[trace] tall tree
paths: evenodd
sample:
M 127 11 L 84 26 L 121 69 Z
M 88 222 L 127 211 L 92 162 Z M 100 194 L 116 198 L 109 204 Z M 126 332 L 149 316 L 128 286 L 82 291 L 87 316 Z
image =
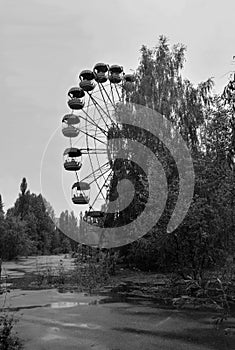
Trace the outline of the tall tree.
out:
M 2 196 L 0 194 L 0 218 L 4 218 L 4 205 L 2 200 Z
M 20 187 L 21 192 L 22 196 L 24 196 L 26 192 L 27 188 L 27 182 L 25 176 L 22 180 Z
M 15 215 L 19 216 L 23 221 L 24 217 L 27 213 L 29 206 L 30 191 L 28 190 L 27 192 L 27 182 L 25 177 L 24 177 L 20 185 L 20 193 L 18 198 L 16 202 L 14 207 Z

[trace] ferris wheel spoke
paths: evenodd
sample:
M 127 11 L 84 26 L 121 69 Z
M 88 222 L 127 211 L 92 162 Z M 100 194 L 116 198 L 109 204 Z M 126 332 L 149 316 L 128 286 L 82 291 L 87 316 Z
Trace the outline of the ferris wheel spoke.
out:
M 92 95 L 88 93 L 89 98 L 87 106 L 87 111 L 83 111 L 86 116 L 85 120 L 86 128 L 88 128 L 87 123 L 88 122 L 93 125 L 96 129 L 99 128 L 99 129 L 103 134 L 107 135 L 107 131 L 104 128 L 100 127 L 100 122 L 98 121 L 95 122 L 95 108 L 93 111 L 93 118 L 88 114 L 90 103 L 90 102 L 94 102 L 92 100 Z M 102 114 L 100 114 L 100 119 L 102 118 L 103 120 Z M 107 127 L 107 125 L 104 126 Z
M 93 130 L 97 130 L 95 129 L 98 128 L 102 134 L 106 137 L 107 136 L 107 127 L 105 126 L 103 127 L 106 127 L 106 129 L 99 125 L 101 125 L 101 120 L 104 120 L 100 118 L 95 119 L 95 118 L 91 121 L 89 115 L 84 112 L 87 116 L 88 118 L 89 116 L 89 119 L 84 118 L 85 122 L 90 124 L 86 125 L 87 130 L 93 127 L 96 128 Z
M 111 174 L 111 169 L 110 168 L 108 169 L 99 175 L 93 180 L 92 179 L 91 184 L 98 180 L 103 176 L 109 172 L 109 170 Z M 104 180 L 106 183 L 107 178 Z M 110 177 L 110 174 L 109 175 Z
M 107 128 L 109 128 L 109 126 L 103 117 L 102 112 L 109 118 L 109 114 L 107 114 L 107 113 L 103 108 L 91 94 L 89 94 L 99 114 L 103 120 Z
M 110 86 L 111 94 L 113 102 L 114 105 L 115 103 L 114 95 L 113 91 L 113 87 L 110 81 Z
M 103 127 L 102 123 L 102 119 L 100 118 L 94 118 L 92 124 L 91 124 L 89 120 L 87 122 L 90 124 L 87 124 L 87 129 L 89 132 L 93 131 L 91 132 L 96 132 L 96 134 L 100 134 L 105 136 L 103 137 L 107 137 L 107 132 Z M 101 130 L 102 128 L 102 132 Z
M 94 179 L 95 179 L 95 175 L 94 175 L 95 173 L 93 164 L 91 159 L 91 155 L 88 151 L 88 155 L 89 159 L 93 174 Z M 88 149 L 89 147 L 89 141 L 88 136 L 86 136 L 87 143 Z M 95 144 L 95 149 L 96 147 L 95 139 L 98 139 L 96 138 L 98 137 L 94 136 L 93 140 Z M 86 131 L 87 129 L 87 120 L 85 125 L 86 127 Z M 100 167 L 100 163 L 99 166 L 100 170 L 101 169 Z M 97 158 L 97 155 L 96 156 Z M 97 181 L 96 182 L 97 184 Z
M 106 198 L 103 193 L 103 190 L 105 186 L 106 181 L 108 178 L 108 176 L 103 185 L 104 186 L 100 186 L 98 182 L 99 178 L 100 178 L 109 171 L 111 170 L 109 169 L 107 169 L 104 173 L 104 174 L 102 173 L 95 178 L 95 176 L 92 182 L 91 180 L 90 185 L 95 182 L 97 187 L 98 187 L 98 193 L 95 198 L 95 199 L 92 204 L 91 206 L 92 208 L 94 204 L 98 198 L 100 194 L 101 194 L 103 198 L 105 201 L 106 203 Z
M 87 151 L 82 153 L 85 154 L 89 154 L 87 153 L 93 154 L 94 151 L 94 155 L 96 151 L 97 152 L 100 154 L 107 154 L 107 150 L 104 148 L 80 148 L 81 151 Z
M 95 153 L 96 159 L 96 160 L 99 166 L 101 166 L 100 161 L 98 156 L 98 152 Z M 93 140 L 95 149 L 97 149 L 96 140 Z M 96 129 L 95 136 L 98 136 L 96 134 L 97 130 Z M 104 180 L 105 180 L 104 174 L 103 176 Z M 107 154 L 107 150 L 106 148 L 106 152 Z
M 107 142 L 105 142 L 97 138 L 89 133 L 85 132 L 87 131 L 81 130 L 80 130 L 84 135 L 85 133 L 85 135 L 97 140 L 99 142 L 105 145 L 107 145 Z
M 105 125 L 102 124 L 104 124 L 102 119 L 97 117 L 98 116 L 94 116 L 92 122 L 89 120 L 85 120 L 86 124 L 88 121 L 87 128 L 88 130 L 93 131 L 98 133 L 102 133 L 106 138 L 107 134 L 107 130 L 105 129 Z
M 113 106 L 105 100 L 105 96 L 101 98 L 99 97 L 95 97 L 96 102 L 98 103 L 100 108 L 104 109 L 105 108 L 107 112 L 105 115 L 107 117 L 107 121 L 106 119 L 105 123 L 111 123 L 111 124 L 115 123 L 115 119 L 112 118 L 112 115 L 115 110 Z
M 101 187 L 99 186 L 98 185 L 96 181 L 96 183 L 99 189 L 99 191 L 94 200 L 92 204 L 92 208 L 93 207 L 99 196 L 101 194 L 105 201 L 106 202 L 107 202 L 107 198 L 104 196 L 102 190 L 106 187 L 104 186 L 108 186 L 106 184 L 110 176 L 110 173 L 109 175 L 106 179 L 104 183 Z
M 85 178 L 85 179 L 88 178 L 93 177 L 93 179 L 91 183 L 92 183 L 98 179 L 102 176 L 103 176 L 103 174 L 110 170 L 110 166 L 109 162 L 104 163 L 103 165 L 99 165 L 98 168 L 95 169 L 94 165 L 93 168 L 91 165 L 91 171 Z
M 97 132 L 96 137 L 100 137 L 105 139 L 103 140 L 106 140 L 106 138 L 104 138 L 102 133 L 98 133 Z M 90 132 L 88 133 L 92 133 L 95 131 L 91 129 L 87 130 Z
M 73 144 L 71 137 L 70 140 L 70 147 L 72 148 L 78 144 L 81 140 L 83 136 L 84 135 L 82 135 L 78 137 L 74 143 Z
M 97 170 L 95 171 L 91 158 L 91 154 L 88 153 L 88 155 L 90 163 L 92 170 L 93 177 L 99 190 L 99 192 L 101 192 L 103 197 L 105 201 L 105 197 L 103 195 L 103 193 L 99 186 L 98 181 L 96 177 Z M 89 141 L 87 136 L 86 135 L 87 145 L 89 148 Z M 95 135 L 93 139 L 94 141 L 95 145 L 95 149 L 96 147 L 97 149 L 95 141 L 96 137 Z M 99 167 L 98 171 L 100 172 L 102 168 L 99 163 Z M 87 121 L 86 123 L 86 130 L 87 128 Z M 106 165 L 107 167 L 107 162 Z M 97 132 L 97 129 L 96 130 Z M 97 155 L 96 156 L 97 158 Z M 101 173 L 102 175 L 102 172 Z
M 98 182 L 98 178 L 102 176 L 104 177 L 102 170 L 100 175 L 97 179 L 96 174 L 96 172 L 94 172 L 94 168 L 90 153 L 88 153 L 88 155 L 90 162 L 93 173 L 94 181 L 95 181 L 98 188 L 98 189 L 104 198 L 103 193 L 100 187 Z M 102 167 L 99 161 L 97 153 L 95 153 L 98 164 L 100 171 L 102 168 Z M 96 128 L 95 137 L 93 140 L 95 149 L 97 148 L 96 143 L 96 138 L 97 140 L 96 134 L 97 130 Z M 87 137 L 87 145 L 89 145 L 89 142 Z M 109 165 L 109 161 L 108 163 L 105 164 Z M 86 126 L 87 128 L 87 124 L 86 122 Z M 109 168 L 107 171 L 110 170 Z
M 89 179 L 91 177 L 95 177 L 95 173 L 98 173 L 102 171 L 101 169 L 104 168 L 109 165 L 109 162 L 104 163 L 101 167 L 100 167 L 94 170 L 93 169 L 91 173 L 90 173 L 81 180 L 82 181 Z M 105 172 L 111 169 L 109 168 L 108 170 L 104 170 Z M 92 184 L 94 181 L 93 179 Z
M 107 98 L 110 102 L 111 104 L 114 108 L 115 109 L 116 107 L 109 95 L 105 87 L 106 86 L 104 86 L 101 84 L 99 84 L 99 88 L 101 92 L 101 93 L 103 97 L 103 93 L 104 92 L 107 97 Z M 108 86 L 110 86 L 109 84 Z M 102 89 L 103 91 L 102 93 Z
M 122 101 L 122 99 L 117 88 L 116 84 L 114 84 L 117 95 L 120 101 Z
M 98 164 L 99 167 L 100 165 L 100 163 L 99 159 L 98 154 L 99 153 L 95 152 L 96 160 Z M 95 149 L 97 148 L 96 141 L 97 140 L 93 140 Z M 96 132 L 95 135 L 96 137 Z
M 79 172 L 75 171 L 75 174 L 77 182 L 79 182 L 79 178 L 78 173 Z
M 98 127 L 101 132 L 106 135 L 107 133 L 105 129 L 101 128 L 98 124 L 94 122 L 87 112 L 83 111 L 87 118 L 80 116 L 78 116 L 86 122 L 88 121 L 88 122 L 95 127 Z M 88 117 L 88 120 L 87 119 Z
M 114 118 L 113 120 L 110 114 L 109 108 L 107 103 L 107 99 L 106 101 L 104 94 L 105 92 L 106 96 L 111 104 L 114 108 L 114 111 L 116 107 L 113 103 L 105 88 L 102 84 L 98 84 L 99 89 L 104 103 L 107 110 L 107 112 L 109 115 L 109 119 L 110 119 L 112 123 L 116 123 L 115 122 Z

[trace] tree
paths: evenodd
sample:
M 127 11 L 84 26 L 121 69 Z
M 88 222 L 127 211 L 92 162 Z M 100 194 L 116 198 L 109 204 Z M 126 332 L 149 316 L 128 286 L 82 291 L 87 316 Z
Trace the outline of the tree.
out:
M 26 256 L 31 253 L 32 245 L 33 244 L 27 235 L 25 230 L 25 226 L 24 222 L 17 217 L 13 216 L 7 216 L 4 224 L 4 228 L 3 233 L 0 237 L 0 254 L 4 259 L 9 260 L 13 259 L 19 255 L 23 255 Z
M 21 195 L 24 196 L 26 192 L 27 188 L 27 183 L 26 178 L 23 178 L 22 181 L 21 186 L 20 184 Z
M 37 195 L 27 190 L 27 182 L 24 177 L 20 186 L 21 191 L 15 203 L 13 208 L 8 209 L 6 216 L 6 220 L 13 224 L 15 222 L 21 221 L 24 228 L 24 235 L 22 235 L 22 244 L 25 240 L 29 250 L 28 254 L 41 254 L 50 253 L 51 249 L 51 242 L 55 229 L 55 225 L 52 220 L 50 216 L 52 214 L 53 210 L 49 203 L 44 200 L 41 194 Z M 7 228 L 10 229 L 10 223 Z M 15 221 L 11 219 L 15 217 Z
M 0 194 L 0 218 L 4 218 L 4 205 L 2 200 L 2 196 Z
M 30 193 L 29 189 L 27 192 L 27 183 L 26 178 L 23 178 L 21 183 L 20 188 L 21 193 L 20 193 L 18 198 L 15 204 L 14 208 L 14 212 L 16 216 L 19 216 L 23 221 L 25 214 L 26 216 L 29 208 L 29 203 Z
M 132 102 L 151 108 L 159 112 L 172 122 L 184 138 L 193 157 L 196 177 L 195 193 L 191 207 L 184 221 L 173 234 L 167 236 L 166 229 L 167 223 L 177 200 L 178 190 L 178 172 L 175 164 L 165 146 L 158 140 L 142 132 L 142 139 L 137 133 L 132 137 L 144 143 L 155 152 L 164 168 L 168 184 L 168 197 L 165 210 L 160 220 L 150 233 L 138 241 L 129 246 L 129 257 L 125 249 L 121 249 L 130 261 L 134 261 L 143 267 L 164 266 L 172 269 L 172 265 L 177 269 L 190 268 L 196 275 L 203 268 L 213 262 L 219 261 L 224 254 L 227 241 L 226 237 L 230 228 L 226 224 L 230 215 L 228 199 L 231 187 L 230 176 L 227 172 L 226 158 L 227 146 L 230 142 L 229 122 L 226 118 L 225 108 L 221 106 L 221 100 L 217 97 L 212 95 L 213 82 L 211 78 L 195 86 L 188 80 L 183 78 L 181 73 L 185 59 L 185 47 L 179 43 L 170 48 L 167 39 L 161 35 L 158 45 L 152 49 L 142 46 L 140 63 L 136 73 L 136 87 L 129 97 Z M 148 161 L 146 171 L 151 175 L 153 180 L 159 176 Z
M 60 242 L 59 246 L 60 248 L 60 252 L 64 253 L 68 253 L 71 251 L 76 251 L 78 246 L 78 241 L 80 233 L 81 225 L 81 220 L 80 222 L 80 226 L 77 219 L 75 216 L 73 211 L 69 213 L 67 210 L 60 214 L 58 226 L 59 232 L 59 237 Z

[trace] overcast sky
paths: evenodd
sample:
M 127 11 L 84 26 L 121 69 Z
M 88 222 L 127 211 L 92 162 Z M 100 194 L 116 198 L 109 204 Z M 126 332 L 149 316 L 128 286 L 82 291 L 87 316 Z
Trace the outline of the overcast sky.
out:
M 215 77 L 215 91 L 221 92 L 229 77 L 228 72 L 235 68 L 231 63 L 235 50 L 235 39 L 234 22 L 235 4 L 234 0 L 179 0 L 175 1 L 165 0 L 102 0 L 98 1 L 64 0 L 0 0 L 1 12 L 0 16 L 1 34 L 0 42 L 1 46 L 0 62 L 1 66 L 1 125 L 0 150 L 1 160 L 0 189 L 6 208 L 14 204 L 22 177 L 26 176 L 31 192 L 40 193 L 40 165 L 43 152 L 51 135 L 58 126 L 62 117 L 68 110 L 66 106 L 66 94 L 68 89 L 76 83 L 78 73 L 83 69 L 92 68 L 96 62 L 118 63 L 124 66 L 125 70 L 136 69 L 139 57 L 139 51 L 142 44 L 152 47 L 157 43 L 159 35 L 166 35 L 172 44 L 180 42 L 187 46 L 184 76 L 190 79 L 195 84 L 212 76 Z M 48 179 L 52 199 L 58 190 L 56 181 L 57 163 L 65 144 L 61 136 L 51 147 L 51 152 L 55 154 L 54 175 L 50 175 Z M 51 203 L 58 212 L 62 209 L 61 204 Z M 61 177 L 61 168 L 57 178 Z

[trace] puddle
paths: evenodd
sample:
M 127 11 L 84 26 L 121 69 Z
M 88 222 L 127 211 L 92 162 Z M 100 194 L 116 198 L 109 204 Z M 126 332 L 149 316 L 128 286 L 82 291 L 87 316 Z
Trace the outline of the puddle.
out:
M 53 319 L 47 319 L 48 324 L 49 323 L 51 323 L 54 325 L 51 327 L 49 327 L 49 334 L 53 333 L 57 333 L 60 332 L 62 326 L 63 327 L 70 328 L 70 327 L 75 328 L 79 328 L 94 329 L 100 329 L 101 327 L 100 325 L 92 323 L 78 323 L 80 322 L 74 323 L 63 322 Z
M 101 328 L 101 326 L 94 324 L 81 323 L 79 324 L 80 323 L 76 324 L 76 327 L 91 329 L 97 329 Z
M 98 303 L 96 300 L 95 301 L 87 302 L 64 302 L 66 301 L 60 302 L 54 302 L 49 304 L 37 305 L 30 305 L 14 307 L 8 307 L 0 308 L 0 311 L 3 312 L 4 310 L 13 311 L 17 311 L 30 309 L 41 308 L 50 308 L 55 309 L 70 308 L 78 306 L 83 306 L 94 305 Z
M 67 337 L 56 334 L 52 333 L 48 333 L 48 334 L 42 337 L 41 339 L 44 341 L 49 341 L 58 340 L 67 339 L 65 338 Z M 52 331 L 53 333 L 53 330 Z
M 118 286 L 112 288 L 112 287 L 107 290 L 104 290 L 99 294 L 104 297 L 98 302 L 99 304 L 122 303 L 126 303 L 134 305 L 140 305 L 145 306 L 147 305 L 152 306 L 156 306 L 163 308 L 167 308 L 171 307 L 171 298 L 164 297 L 164 298 L 160 295 L 148 294 L 141 289 L 145 283 L 135 283 L 131 281 L 127 281 L 119 284 Z
M 32 309 L 39 308 L 48 307 L 52 304 L 45 304 L 43 305 L 30 305 L 14 307 L 8 307 L 0 308 L 0 312 L 2 312 L 6 310 L 7 311 L 16 312 L 22 310 Z
M 54 302 L 50 304 L 50 307 L 54 309 L 64 308 L 68 308 L 77 306 L 82 304 L 82 305 L 86 304 L 84 305 L 88 305 L 88 303 L 84 303 L 72 302 Z

